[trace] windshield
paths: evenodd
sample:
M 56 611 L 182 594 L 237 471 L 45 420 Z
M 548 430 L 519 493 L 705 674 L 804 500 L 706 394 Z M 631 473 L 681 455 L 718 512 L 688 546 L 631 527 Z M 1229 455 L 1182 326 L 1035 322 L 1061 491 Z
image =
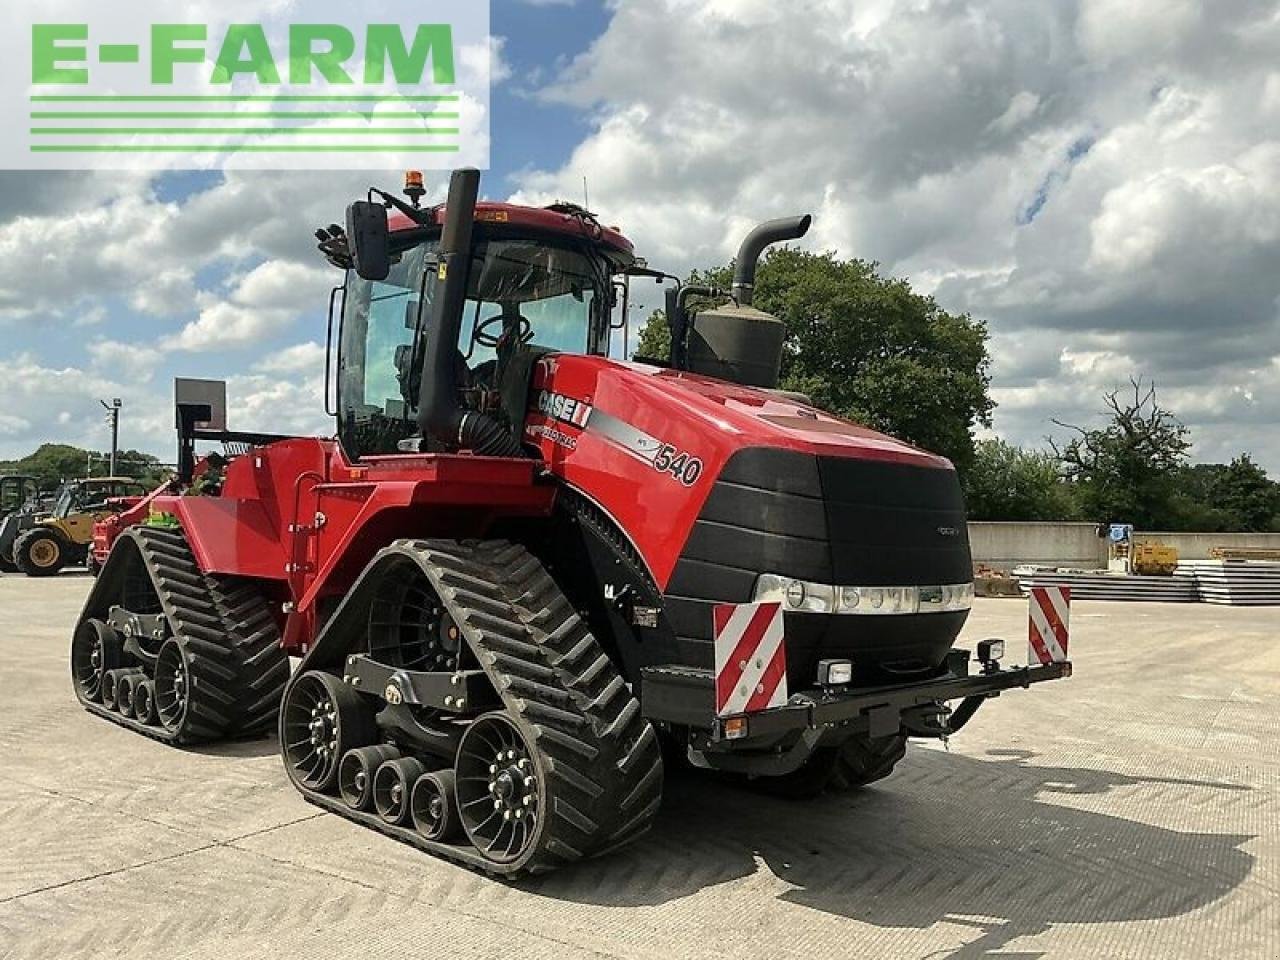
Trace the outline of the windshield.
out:
M 522 350 L 606 354 L 608 349 L 610 275 L 603 261 L 573 248 L 548 245 L 545 241 L 505 239 L 477 243 L 458 346 L 459 380 L 466 388 L 497 390 L 501 361 Z M 396 452 L 417 434 L 416 420 L 423 347 L 418 324 L 427 324 L 435 281 L 435 241 L 400 252 L 386 281 L 372 282 L 348 272 L 340 343 L 338 380 L 340 433 L 349 456 Z
M 60 517 L 66 517 L 71 511 L 76 499 L 76 487 L 72 485 L 67 485 L 62 488 L 59 493 L 53 508 L 53 513 Z

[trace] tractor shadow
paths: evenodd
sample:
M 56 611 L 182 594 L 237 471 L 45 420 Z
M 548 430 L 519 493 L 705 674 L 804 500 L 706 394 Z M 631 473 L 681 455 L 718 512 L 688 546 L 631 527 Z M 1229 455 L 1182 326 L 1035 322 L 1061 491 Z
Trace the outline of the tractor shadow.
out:
M 1220 899 L 1248 878 L 1255 859 L 1241 848 L 1251 836 L 1181 832 L 1113 815 L 1072 808 L 1073 799 L 1126 790 L 1137 803 L 1145 790 L 1164 794 L 1162 810 L 1178 809 L 1171 797 L 1203 799 L 1203 792 L 1250 791 L 1249 786 L 1169 778 L 1137 778 L 1110 771 L 1032 765 L 1030 752 L 992 751 L 983 759 L 915 748 L 891 779 L 855 794 L 796 804 L 762 796 L 743 786 L 687 769 L 668 776 L 666 802 L 650 835 L 614 856 L 526 884 L 530 892 L 558 899 L 614 906 L 657 905 L 766 870 L 789 886 L 780 899 L 883 928 L 924 929 L 943 922 L 979 929 L 980 935 L 957 951 L 938 954 L 960 960 L 989 956 L 1019 938 L 1040 933 L 1059 923 L 1107 923 L 1177 917 Z M 1031 958 L 1041 953 L 1003 953 L 999 956 Z
M 246 759 L 280 755 L 280 748 L 278 739 L 274 734 L 269 736 L 217 742 L 209 744 L 190 745 L 183 747 L 185 752 L 206 756 L 231 759 L 235 758 Z

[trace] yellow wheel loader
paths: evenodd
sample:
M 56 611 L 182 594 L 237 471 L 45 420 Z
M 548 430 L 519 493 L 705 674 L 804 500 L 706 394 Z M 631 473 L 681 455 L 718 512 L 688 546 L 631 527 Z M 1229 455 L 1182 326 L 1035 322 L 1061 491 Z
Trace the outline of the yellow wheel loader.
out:
M 29 576 L 52 576 L 67 566 L 84 564 L 89 555 L 93 539 L 94 523 L 129 504 L 128 498 L 142 497 L 148 492 L 141 483 L 128 478 L 106 477 L 73 481 L 63 484 L 50 514 L 30 518 L 28 529 L 17 531 L 12 546 L 12 557 L 17 569 Z

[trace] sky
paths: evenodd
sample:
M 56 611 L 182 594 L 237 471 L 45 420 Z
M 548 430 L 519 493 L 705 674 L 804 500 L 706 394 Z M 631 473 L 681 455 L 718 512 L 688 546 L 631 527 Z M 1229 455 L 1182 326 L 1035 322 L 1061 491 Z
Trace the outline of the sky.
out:
M 1162 402 L 1191 428 L 1194 460 L 1220 461 L 1246 451 L 1280 477 L 1280 0 L 714 0 L 492 0 L 492 165 L 481 188 L 488 197 L 535 203 L 582 198 L 584 176 L 601 219 L 621 226 L 651 264 L 677 273 L 727 261 L 750 224 L 772 217 L 811 211 L 816 221 L 803 246 L 866 259 L 990 326 L 996 433 L 1016 443 L 1041 447 L 1057 421 L 1100 423 L 1103 393 L 1139 376 L 1156 381 Z M 123 399 L 121 444 L 173 459 L 172 377 L 226 378 L 233 429 L 329 434 L 322 398 L 326 301 L 339 276 L 314 250 L 313 230 L 333 221 L 372 183 L 395 188 L 401 171 L 329 173 L 0 173 L 0 426 L 0 458 L 20 456 L 46 440 L 103 449 L 109 442 L 99 398 Z M 435 197 L 444 189 L 444 173 L 427 174 Z

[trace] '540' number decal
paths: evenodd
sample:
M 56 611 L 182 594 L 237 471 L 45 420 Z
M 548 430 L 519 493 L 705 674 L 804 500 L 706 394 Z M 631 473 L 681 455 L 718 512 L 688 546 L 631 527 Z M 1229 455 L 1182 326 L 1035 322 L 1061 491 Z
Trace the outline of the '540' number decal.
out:
M 703 462 L 698 458 L 681 451 L 669 444 L 664 444 L 655 455 L 653 463 L 655 468 L 660 472 L 669 473 L 686 486 L 691 486 L 696 483 L 703 470 Z

